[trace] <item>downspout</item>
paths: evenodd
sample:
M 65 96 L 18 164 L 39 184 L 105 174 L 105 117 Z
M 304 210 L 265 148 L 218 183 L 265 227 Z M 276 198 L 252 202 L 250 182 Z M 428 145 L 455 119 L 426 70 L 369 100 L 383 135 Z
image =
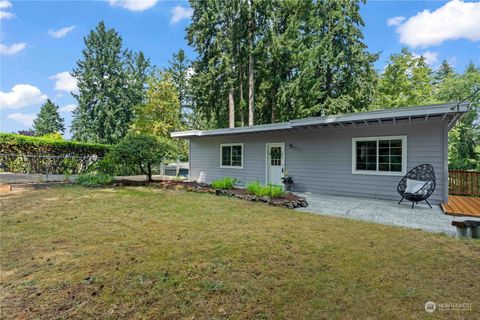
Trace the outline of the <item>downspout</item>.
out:
M 191 158 L 192 160 L 191 155 L 191 139 L 188 139 L 189 156 L 188 161 L 188 172 L 187 179 L 190 180 L 191 178 Z

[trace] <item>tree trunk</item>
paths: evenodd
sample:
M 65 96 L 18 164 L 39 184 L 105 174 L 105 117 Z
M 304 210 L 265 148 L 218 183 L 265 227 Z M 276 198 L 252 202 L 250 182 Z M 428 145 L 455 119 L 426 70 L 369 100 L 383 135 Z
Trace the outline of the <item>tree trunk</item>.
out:
M 239 66 L 239 83 L 240 107 L 240 117 L 241 127 L 243 127 L 245 123 L 245 111 L 244 104 L 243 85 L 243 71 L 242 64 L 240 61 Z
M 148 172 L 147 170 L 148 180 L 149 182 L 152 181 L 152 171 L 150 163 L 149 165 L 148 163 L 147 168 Z
M 276 119 L 276 116 L 275 111 L 276 113 L 275 107 L 276 109 L 275 101 L 276 91 L 275 87 L 272 86 L 271 93 L 271 123 L 275 123 Z
M 235 126 L 235 117 L 234 98 L 234 90 L 233 85 L 231 85 L 229 90 L 228 97 L 228 101 L 229 121 L 229 128 L 234 128 Z
M 249 9 L 250 9 L 248 25 L 249 31 L 249 66 L 248 71 L 249 75 L 248 86 L 249 84 L 248 99 L 248 125 L 253 127 L 254 123 L 254 60 L 253 56 L 254 42 L 253 31 L 254 33 L 253 9 L 253 0 L 249 0 Z

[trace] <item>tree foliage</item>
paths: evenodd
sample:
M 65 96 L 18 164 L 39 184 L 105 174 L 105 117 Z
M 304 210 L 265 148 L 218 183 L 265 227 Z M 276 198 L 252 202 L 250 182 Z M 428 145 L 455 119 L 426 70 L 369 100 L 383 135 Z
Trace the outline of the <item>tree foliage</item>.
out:
M 459 75 L 450 73 L 438 85 L 437 95 L 440 102 L 459 102 L 467 99 L 471 104 L 470 110 L 457 124 L 449 133 L 449 168 L 454 169 L 466 170 L 471 169 L 480 170 L 480 120 L 479 116 L 480 106 L 480 69 L 476 67 L 472 62 L 463 73 Z
M 149 181 L 152 181 L 152 167 L 165 161 L 175 159 L 176 155 L 176 146 L 168 139 L 148 134 L 129 134 L 116 145 L 112 151 L 112 159 L 119 164 L 123 165 L 128 164 L 136 165 L 143 174 L 147 175 Z
M 122 48 L 122 39 L 114 29 L 107 29 L 102 20 L 88 36 L 84 38 L 85 46 L 82 59 L 78 61 L 71 75 L 77 79 L 79 89 L 79 93 L 74 95 L 78 102 L 78 106 L 73 113 L 72 130 L 74 139 L 82 141 L 89 141 L 103 143 L 115 143 L 125 135 L 133 117 L 133 107 L 143 101 L 145 93 L 145 83 L 149 62 L 142 53 L 133 53 Z
M 376 76 L 373 65 L 378 55 L 368 53 L 361 30 L 363 22 L 359 12 L 359 4 L 355 1 L 283 1 L 276 0 L 255 1 L 190 1 L 193 10 L 192 22 L 187 30 L 187 38 L 199 56 L 193 63 L 194 73 L 192 84 L 193 98 L 198 109 L 213 127 L 224 127 L 232 120 L 231 109 L 233 105 L 235 125 L 246 125 L 246 97 L 251 98 L 254 91 L 255 124 L 285 121 L 294 118 L 366 109 L 373 97 Z
M 137 133 L 146 133 L 156 135 L 154 136 L 168 137 L 171 132 L 182 129 L 181 116 L 181 108 L 177 90 L 168 74 L 151 75 L 147 81 L 148 88 L 146 94 L 146 101 L 135 108 L 135 117 L 132 123 L 132 130 Z
M 416 57 L 405 48 L 400 53 L 392 55 L 385 70 L 381 75 L 375 101 L 371 107 L 375 109 L 392 108 L 438 103 L 459 102 L 467 100 L 472 104 L 470 110 L 449 133 L 449 168 L 462 170 L 473 169 L 480 169 L 480 155 L 479 151 L 480 139 L 480 127 L 479 114 L 480 100 L 479 96 L 480 84 L 480 71 L 472 62 L 462 74 L 457 74 L 449 63 L 444 60 L 437 70 L 433 71 L 425 62 L 424 57 Z
M 63 133 L 65 130 L 64 119 L 60 117 L 58 110 L 58 106 L 48 99 L 42 106 L 39 113 L 33 122 L 33 128 L 36 136 L 41 136 L 58 132 Z
M 380 77 L 377 92 L 373 106 L 374 109 L 395 108 L 416 105 L 428 104 L 437 101 L 433 95 L 434 91 L 434 86 L 432 80 L 432 70 L 425 62 L 425 58 L 414 56 L 407 48 L 403 48 L 401 53 L 391 55 L 387 65 Z

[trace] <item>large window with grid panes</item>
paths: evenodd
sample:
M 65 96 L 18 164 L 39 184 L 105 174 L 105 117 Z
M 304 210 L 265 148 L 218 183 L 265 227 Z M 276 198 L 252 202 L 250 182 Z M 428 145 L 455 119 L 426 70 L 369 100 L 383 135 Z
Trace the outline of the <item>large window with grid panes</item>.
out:
M 406 136 L 385 136 L 381 137 L 372 137 L 352 138 L 352 173 L 357 174 L 399 175 L 404 175 L 406 170 L 406 160 L 407 140 Z

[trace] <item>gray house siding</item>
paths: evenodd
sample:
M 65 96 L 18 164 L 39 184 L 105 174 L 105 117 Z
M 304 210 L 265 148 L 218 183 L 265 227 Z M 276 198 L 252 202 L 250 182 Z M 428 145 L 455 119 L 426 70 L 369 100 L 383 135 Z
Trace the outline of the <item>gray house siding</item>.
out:
M 447 122 L 439 119 L 433 119 L 426 122 L 422 120 L 398 122 L 384 125 L 344 128 L 335 128 L 277 132 L 252 135 L 234 135 L 190 138 L 190 179 L 209 183 L 225 176 L 237 177 L 244 185 L 249 182 L 258 180 L 265 184 L 266 166 L 266 143 L 285 142 L 285 168 L 294 179 L 293 191 L 338 195 L 343 195 L 395 200 L 400 199 L 395 189 L 401 176 L 362 174 L 352 174 L 352 138 L 407 135 L 407 171 L 422 163 L 429 163 L 433 165 L 437 176 L 437 188 L 430 199 L 437 204 L 446 200 L 448 189 L 445 182 L 448 178 L 448 169 L 446 148 L 447 144 Z M 221 143 L 244 143 L 244 169 L 220 168 L 220 147 Z M 294 149 L 289 148 L 290 144 L 294 145 Z

